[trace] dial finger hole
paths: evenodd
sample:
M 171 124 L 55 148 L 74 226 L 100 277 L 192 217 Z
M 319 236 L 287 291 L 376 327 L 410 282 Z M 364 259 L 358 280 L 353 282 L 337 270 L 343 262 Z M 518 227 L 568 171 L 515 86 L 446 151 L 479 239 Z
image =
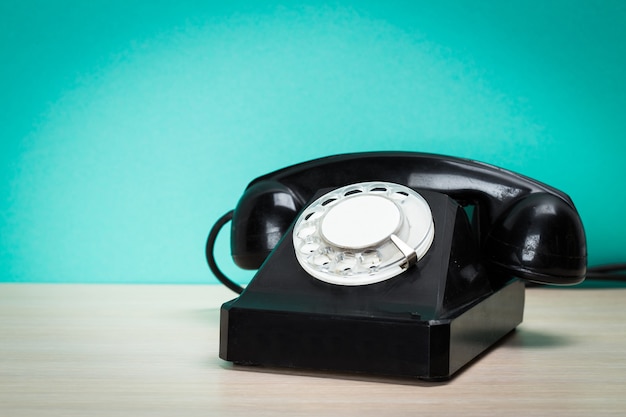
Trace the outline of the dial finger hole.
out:
M 359 257 L 360 264 L 365 268 L 373 268 L 378 267 L 381 263 L 381 258 L 379 253 L 375 250 L 369 250 L 361 253 Z
M 352 253 L 343 253 L 339 255 L 336 269 L 341 272 L 349 271 L 353 269 L 357 264 L 357 260 L 356 256 Z
M 396 191 L 391 194 L 391 198 L 398 200 L 402 200 L 406 199 L 409 195 L 407 192 L 401 191 Z
M 356 194 L 363 192 L 361 189 L 354 189 L 349 191 L 345 193 L 344 194 L 345 197 Z
M 319 243 L 315 242 L 310 242 L 303 244 L 300 248 L 300 252 L 304 253 L 305 254 L 309 254 L 313 253 L 319 249 L 320 245 Z
M 318 267 L 322 267 L 330 265 L 331 259 L 327 254 L 323 253 L 317 255 L 313 256 L 312 261 L 312 263 Z
M 304 220 L 307 221 L 313 221 L 321 217 L 322 213 L 318 211 L 312 211 L 304 216 Z
M 297 233 L 297 235 L 299 238 L 304 240 L 314 235 L 316 231 L 316 227 L 314 226 L 307 226 L 309 227 L 304 227 L 300 229 Z

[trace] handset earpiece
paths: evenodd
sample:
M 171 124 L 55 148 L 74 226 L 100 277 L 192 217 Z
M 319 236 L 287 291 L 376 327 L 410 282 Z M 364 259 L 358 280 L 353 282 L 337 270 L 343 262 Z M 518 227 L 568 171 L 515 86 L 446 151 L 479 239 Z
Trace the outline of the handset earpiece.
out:
M 263 180 L 252 185 L 247 189 L 237 205 L 233 215 L 231 233 L 231 251 L 234 262 L 240 267 L 246 269 L 258 269 L 281 238 L 285 235 L 293 220 L 304 204 L 288 187 L 278 182 L 270 180 Z
M 512 204 L 494 223 L 485 240 L 485 256 L 487 261 L 493 265 L 508 272 L 514 276 L 537 283 L 564 285 L 576 284 L 584 280 L 586 272 L 587 253 L 584 228 L 575 208 L 559 197 L 548 193 L 532 193 Z

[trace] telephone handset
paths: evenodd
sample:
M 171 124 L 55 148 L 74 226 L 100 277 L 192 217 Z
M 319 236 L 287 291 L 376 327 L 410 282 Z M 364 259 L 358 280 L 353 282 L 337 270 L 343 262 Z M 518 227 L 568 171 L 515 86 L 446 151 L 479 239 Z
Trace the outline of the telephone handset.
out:
M 521 175 L 476 161 L 438 155 L 404 152 L 383 152 L 338 155 L 293 165 L 255 179 L 248 186 L 232 215 L 231 246 L 234 262 L 242 268 L 259 269 L 240 296 L 221 306 L 220 357 L 233 363 L 382 374 L 436 380 L 448 378 L 522 323 L 525 284 L 518 279 L 550 284 L 576 284 L 585 278 L 587 256 L 584 229 L 573 202 L 565 193 Z M 215 224 L 207 243 L 207 258 L 212 270 L 220 277 L 212 255 L 212 242 L 227 219 L 226 215 Z
M 573 203 L 567 195 L 547 185 L 515 173 L 479 162 L 446 156 L 404 152 L 382 152 L 339 155 L 315 160 L 288 167 L 260 177 L 250 183 L 235 210 L 232 222 L 231 248 L 234 262 L 244 269 L 257 269 L 284 235 L 298 214 L 318 190 L 345 186 L 354 183 L 383 181 L 417 189 L 436 191 L 448 195 L 462 205 L 474 205 L 474 221 L 485 262 L 526 280 L 549 284 L 576 284 L 584 279 L 586 271 L 586 244 L 583 226 Z M 372 226 L 364 222 L 363 229 Z

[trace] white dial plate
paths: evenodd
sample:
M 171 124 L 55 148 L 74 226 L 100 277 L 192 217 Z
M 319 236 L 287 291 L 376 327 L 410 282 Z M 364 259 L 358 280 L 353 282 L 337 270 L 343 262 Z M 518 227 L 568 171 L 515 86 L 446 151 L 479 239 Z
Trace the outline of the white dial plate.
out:
M 293 228 L 293 241 L 296 258 L 305 271 L 315 278 L 328 283 L 349 286 L 374 284 L 399 275 L 421 259 L 429 249 L 434 239 L 434 221 L 427 201 L 417 192 L 403 185 L 384 182 L 365 182 L 342 187 L 325 194 L 309 205 L 298 218 Z

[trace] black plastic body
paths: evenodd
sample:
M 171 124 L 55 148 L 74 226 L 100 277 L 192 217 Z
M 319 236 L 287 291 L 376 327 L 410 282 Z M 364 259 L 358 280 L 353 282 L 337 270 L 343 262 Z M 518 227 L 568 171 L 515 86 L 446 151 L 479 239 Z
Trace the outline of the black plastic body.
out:
M 418 189 L 431 207 L 436 233 L 431 249 L 417 264 L 396 277 L 375 284 L 359 286 L 343 286 L 325 283 L 310 276 L 300 267 L 295 256 L 290 229 L 240 296 L 222 306 L 221 317 L 220 358 L 240 364 L 369 373 L 434 380 L 447 379 L 515 328 L 522 320 L 524 304 L 524 284 L 510 276 L 485 267 L 477 242 L 478 238 L 465 211 L 456 201 L 444 194 Z
M 299 212 L 319 189 L 334 188 L 363 181 L 385 181 L 446 194 L 463 206 L 474 205 L 473 225 L 477 233 L 477 244 L 483 254 L 483 261 L 492 267 L 500 269 L 503 275 L 513 275 L 527 280 L 552 284 L 577 284 L 585 278 L 587 260 L 586 240 L 583 226 L 572 200 L 564 193 L 545 184 L 507 170 L 470 160 L 438 155 L 406 152 L 379 152 L 339 155 L 311 161 L 285 168 L 258 178 L 250 183 L 237 206 L 233 217 L 231 247 L 234 260 L 242 268 L 257 270 L 287 231 Z

